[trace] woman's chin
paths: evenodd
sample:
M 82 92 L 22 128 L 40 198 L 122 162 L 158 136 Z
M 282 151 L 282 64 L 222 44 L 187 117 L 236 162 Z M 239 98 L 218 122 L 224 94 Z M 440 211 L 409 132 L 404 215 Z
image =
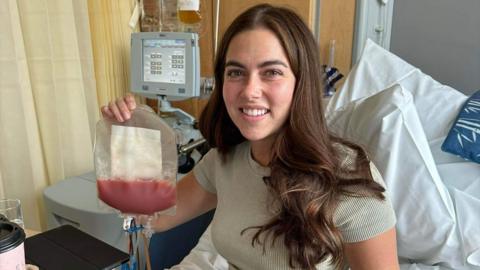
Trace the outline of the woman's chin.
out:
M 268 141 L 272 140 L 272 136 L 269 135 L 271 134 L 267 134 L 263 132 L 259 133 L 260 132 L 241 132 L 244 138 L 249 141 L 253 143 L 254 142 L 261 142 Z

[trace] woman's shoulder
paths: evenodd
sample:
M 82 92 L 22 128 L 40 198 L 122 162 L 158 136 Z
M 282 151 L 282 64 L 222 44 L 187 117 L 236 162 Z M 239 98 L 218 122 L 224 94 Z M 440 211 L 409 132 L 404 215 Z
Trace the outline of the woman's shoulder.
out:
M 342 170 L 343 171 L 354 171 L 356 170 L 358 165 L 357 162 L 359 154 L 357 149 L 355 149 L 350 146 L 340 142 L 336 142 L 332 144 L 332 145 L 339 162 L 339 166 Z
M 383 186 L 385 186 L 383 179 L 381 174 L 373 162 L 374 161 L 369 160 L 367 153 L 360 154 L 359 151 L 365 151 L 361 148 L 356 149 L 348 145 L 338 142 L 336 142 L 332 145 L 339 161 L 339 173 L 342 178 L 347 179 L 365 176 L 360 172 L 365 171 L 369 171 L 374 181 L 378 183 Z M 359 156 L 364 156 L 365 160 L 360 162 Z M 365 166 L 365 168 L 359 168 L 359 166 Z
M 342 195 L 338 203 L 334 216 L 334 222 L 341 232 L 343 237 L 346 242 L 356 242 L 366 240 L 393 227 L 396 221 L 394 211 L 387 193 L 381 192 L 386 199 L 380 199 L 365 190 L 364 185 L 353 185 L 348 187 L 348 191 L 352 191 L 358 195 L 352 196 L 346 195 Z M 362 172 L 370 172 L 373 181 L 385 188 L 385 184 L 380 173 L 372 161 L 367 160 L 364 162 L 359 160 L 360 151 L 346 145 L 336 144 L 335 148 L 340 159 L 343 168 L 340 173 L 341 177 L 344 181 L 358 177 L 362 178 L 365 176 Z M 358 169 L 359 164 L 363 164 L 367 168 Z

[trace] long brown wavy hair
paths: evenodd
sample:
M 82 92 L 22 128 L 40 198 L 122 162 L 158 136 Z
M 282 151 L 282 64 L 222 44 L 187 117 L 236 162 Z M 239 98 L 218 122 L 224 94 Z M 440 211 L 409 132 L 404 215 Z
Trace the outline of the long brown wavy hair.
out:
M 215 59 L 215 88 L 206 107 L 200 117 L 199 126 L 204 138 L 224 156 L 235 146 L 246 140 L 228 115 L 223 98 L 223 86 L 226 56 L 231 40 L 241 32 L 260 28 L 267 29 L 274 33 L 282 45 L 296 80 L 292 103 L 288 118 L 277 136 L 272 149 L 272 159 L 270 163 L 271 175 L 264 180 L 273 198 L 279 201 L 282 207 L 279 213 L 271 218 L 268 223 L 254 227 L 257 231 L 252 240 L 252 245 L 259 244 L 266 248 L 266 242 L 259 237 L 263 233 L 273 236 L 272 242 L 280 236 L 284 236 L 284 245 L 289 249 L 289 266 L 315 270 L 315 265 L 331 257 L 331 262 L 337 267 L 344 266 L 342 235 L 333 223 L 334 212 L 342 196 L 372 196 L 383 200 L 384 187 L 373 181 L 366 152 L 357 145 L 330 134 L 327 130 L 322 105 L 322 69 L 320 64 L 317 44 L 310 30 L 296 13 L 286 8 L 263 4 L 252 7 L 237 17 L 225 32 Z M 354 168 L 341 165 L 343 156 L 333 144 L 342 145 L 355 154 Z

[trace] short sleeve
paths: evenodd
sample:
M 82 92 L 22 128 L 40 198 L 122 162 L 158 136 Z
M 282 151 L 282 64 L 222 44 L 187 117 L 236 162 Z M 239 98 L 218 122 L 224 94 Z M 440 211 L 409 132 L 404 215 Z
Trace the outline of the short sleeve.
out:
M 341 231 L 344 241 L 348 243 L 364 241 L 374 237 L 394 227 L 396 222 L 395 214 L 387 192 L 384 192 L 385 200 L 381 200 L 373 197 L 357 197 L 345 196 L 343 201 L 340 202 L 336 210 L 334 217 L 334 221 L 337 228 Z M 385 187 L 383 179 L 381 175 L 372 162 L 370 168 L 375 181 Z
M 203 188 L 209 192 L 216 193 L 216 176 L 215 178 L 217 164 L 219 164 L 219 154 L 216 149 L 211 149 L 199 162 L 194 168 L 193 171 L 195 177 L 197 181 Z

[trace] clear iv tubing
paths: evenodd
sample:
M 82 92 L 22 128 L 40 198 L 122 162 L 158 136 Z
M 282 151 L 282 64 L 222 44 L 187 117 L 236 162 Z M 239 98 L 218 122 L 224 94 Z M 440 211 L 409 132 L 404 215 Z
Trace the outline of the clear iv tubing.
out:
M 152 217 L 148 217 L 147 223 L 145 227 L 141 225 L 137 225 L 134 217 L 126 216 L 123 223 L 123 230 L 127 233 L 129 245 L 128 249 L 130 257 L 129 261 L 121 265 L 121 270 L 138 270 L 142 268 L 139 250 L 140 241 L 143 241 L 144 247 L 143 249 L 145 253 L 144 255 L 146 267 L 147 270 L 151 270 L 151 265 L 149 253 L 149 245 L 151 237 L 154 231 L 151 227 L 151 223 Z M 140 235 L 142 239 L 138 236 Z

